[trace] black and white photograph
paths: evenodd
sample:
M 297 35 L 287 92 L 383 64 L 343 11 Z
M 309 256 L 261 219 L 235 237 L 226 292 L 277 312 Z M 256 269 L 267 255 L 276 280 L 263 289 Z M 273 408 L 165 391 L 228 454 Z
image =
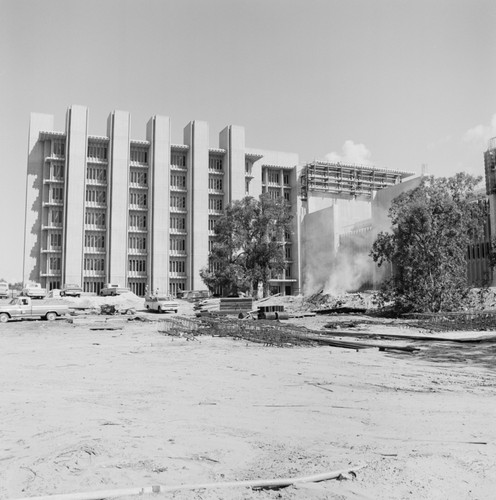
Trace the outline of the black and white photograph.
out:
M 0 500 L 217 500 L 493 500 L 496 495 L 496 3 L 492 0 L 0 0 Z

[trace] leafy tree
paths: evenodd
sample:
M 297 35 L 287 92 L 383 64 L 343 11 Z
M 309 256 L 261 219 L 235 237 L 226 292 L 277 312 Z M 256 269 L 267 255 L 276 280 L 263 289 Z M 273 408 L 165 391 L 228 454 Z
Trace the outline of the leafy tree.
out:
M 467 279 L 467 246 L 482 237 L 487 214 L 484 204 L 477 202 L 474 191 L 482 178 L 461 173 L 449 178 L 441 178 L 425 177 L 417 188 L 402 194 L 393 201 L 389 213 L 392 224 L 392 233 L 380 233 L 373 244 L 371 256 L 379 266 L 391 262 L 393 270 L 392 276 L 384 282 L 382 291 L 384 299 L 394 301 L 395 308 L 400 312 L 434 312 L 456 310 L 460 307 L 469 290 Z
M 252 197 L 246 197 L 229 205 L 215 226 L 214 244 L 209 256 L 209 266 L 201 270 L 200 275 L 207 286 L 211 289 L 222 287 L 225 294 L 235 294 L 242 292 L 252 293 L 258 289 L 258 284 L 263 283 L 264 295 L 268 294 L 270 278 L 283 271 L 285 266 L 284 243 L 285 234 L 290 232 L 292 217 L 288 203 L 283 198 L 271 199 L 268 194 L 262 194 L 258 201 Z

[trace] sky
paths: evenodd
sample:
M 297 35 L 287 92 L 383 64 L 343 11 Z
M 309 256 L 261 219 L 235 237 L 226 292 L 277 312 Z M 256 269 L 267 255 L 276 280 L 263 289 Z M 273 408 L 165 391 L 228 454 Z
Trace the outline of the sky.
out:
M 420 173 L 424 164 L 428 173 L 445 177 L 463 171 L 476 175 L 484 175 L 483 156 L 489 138 L 496 135 L 496 2 L 489 0 L 0 0 L 0 228 L 0 278 L 20 282 L 22 275 L 23 230 L 29 120 L 31 112 L 55 115 L 55 130 L 64 131 L 66 109 L 73 104 L 89 106 L 89 134 L 105 136 L 107 116 L 115 109 L 131 112 L 133 139 L 145 139 L 146 123 L 153 114 L 171 117 L 173 143 L 182 143 L 183 128 L 193 119 L 209 122 L 211 147 L 218 147 L 218 133 L 228 124 L 245 126 L 247 147 L 299 153 L 300 162 L 322 159 L 346 161 Z

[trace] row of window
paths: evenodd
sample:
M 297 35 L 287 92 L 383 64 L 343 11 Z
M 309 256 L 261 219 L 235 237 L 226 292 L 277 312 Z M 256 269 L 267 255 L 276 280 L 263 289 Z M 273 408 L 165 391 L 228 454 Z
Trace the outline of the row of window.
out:
M 142 258 L 137 258 L 133 259 L 129 259 L 128 266 L 128 270 L 131 272 L 146 272 L 146 259 Z
M 52 233 L 54 232 L 50 233 L 49 241 L 49 245 L 51 249 L 61 248 L 62 244 L 62 233 Z
M 88 210 L 85 214 L 85 224 L 87 225 L 91 225 L 101 227 L 105 227 L 106 223 L 106 213 L 101 211 L 94 211 Z
M 63 202 L 63 187 L 52 186 L 50 190 L 50 202 L 58 203 Z
M 51 163 L 50 168 L 50 178 L 53 180 L 63 180 L 64 176 L 64 165 L 59 163 Z
M 130 159 L 132 162 L 136 162 L 146 164 L 148 163 L 148 151 L 147 151 L 143 149 L 131 149 L 130 154 Z
M 107 182 L 107 171 L 106 167 L 96 166 L 92 165 L 88 165 L 86 175 L 86 179 L 89 181 Z
M 91 203 L 106 204 L 107 196 L 106 190 L 104 189 L 92 188 L 87 188 L 86 190 L 86 194 L 85 198 L 87 203 Z
M 106 161 L 108 157 L 108 145 L 99 143 L 89 143 L 87 151 L 87 157 L 104 161 Z
M 130 175 L 130 183 L 135 184 L 146 186 L 147 184 L 148 174 L 147 172 L 131 170 Z
M 48 265 L 49 271 L 60 271 L 61 269 L 61 257 L 50 257 L 48 260 Z
M 221 177 L 210 177 L 209 180 L 209 189 L 217 190 L 222 191 L 223 189 L 223 178 Z
M 185 272 L 185 260 L 170 260 L 169 263 L 169 271 L 172 273 L 180 273 L 184 274 Z
M 104 249 L 105 247 L 105 236 L 101 234 L 85 234 L 85 247 L 87 248 L 91 248 Z
M 223 210 L 223 198 L 219 197 L 210 197 L 209 200 L 209 208 L 210 210 L 221 211 Z
M 84 259 L 84 270 L 87 271 L 105 271 L 105 259 L 103 258 L 91 258 L 89 257 Z
M 170 183 L 171 187 L 185 189 L 186 187 L 186 177 L 185 175 L 175 174 L 171 174 L 170 179 Z
M 132 235 L 134 236 L 129 236 L 129 247 L 130 249 L 141 250 L 146 250 L 146 237 L 144 236 L 136 236 Z
M 214 218 L 210 217 L 208 221 L 208 227 L 209 231 L 213 231 L 215 228 L 216 223 L 218 222 L 218 218 Z
M 50 221 L 52 225 L 62 225 L 63 221 L 63 214 L 62 210 L 58 209 L 51 209 L 50 212 L 49 217 L 49 221 Z
M 186 209 L 186 196 L 182 195 L 171 195 L 170 200 L 170 207 L 180 209 Z
M 52 144 L 52 154 L 55 156 L 64 157 L 65 155 L 65 141 L 63 140 L 54 140 Z
M 185 251 L 186 249 L 186 240 L 183 238 L 171 238 L 170 241 L 170 250 L 173 251 Z
M 209 160 L 209 167 L 211 170 L 222 171 L 223 169 L 223 162 L 222 158 L 214 157 L 210 157 Z
M 129 224 L 130 228 L 135 229 L 143 230 L 147 229 L 147 216 L 145 215 L 135 214 L 131 214 Z
M 177 216 L 171 216 L 170 219 L 170 229 L 173 229 L 183 231 L 186 229 L 186 219 L 185 217 Z
M 181 167 L 186 167 L 186 155 L 181 153 L 172 153 L 171 156 L 171 165 Z
M 142 208 L 146 208 L 147 206 L 147 194 L 145 193 L 135 192 L 131 192 L 129 202 L 131 206 Z

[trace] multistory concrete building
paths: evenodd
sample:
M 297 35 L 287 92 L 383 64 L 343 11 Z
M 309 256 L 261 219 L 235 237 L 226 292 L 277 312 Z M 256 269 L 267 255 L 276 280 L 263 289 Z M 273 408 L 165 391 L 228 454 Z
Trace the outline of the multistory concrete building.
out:
M 208 264 L 208 256 L 212 243 L 214 225 L 228 203 L 248 195 L 256 198 L 265 191 L 274 197 L 282 196 L 289 201 L 295 214 L 293 232 L 285 241 L 286 271 L 271 280 L 272 292 L 299 294 L 301 281 L 299 232 L 302 201 L 297 190 L 299 170 L 297 154 L 246 148 L 244 127 L 231 125 L 220 131 L 218 146 L 209 145 L 209 125 L 202 121 L 193 121 L 185 127 L 183 144 L 171 143 L 171 120 L 163 116 L 152 116 L 146 127 L 146 140 L 133 140 L 130 113 L 123 111 L 113 111 L 108 118 L 106 136 L 89 135 L 89 109 L 76 105 L 68 108 L 64 132 L 55 132 L 53 115 L 32 114 L 29 129 L 23 276 L 23 281 L 34 281 L 49 289 L 59 288 L 65 283 L 81 284 L 84 291 L 98 293 L 106 282 L 128 287 L 137 295 L 144 295 L 147 290 L 175 294 L 180 290 L 205 288 L 198 272 Z

